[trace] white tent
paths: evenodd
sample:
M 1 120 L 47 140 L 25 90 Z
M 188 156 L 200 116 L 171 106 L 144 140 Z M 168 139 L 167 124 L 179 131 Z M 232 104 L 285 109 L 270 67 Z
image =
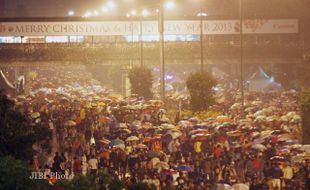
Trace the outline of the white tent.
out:
M 258 70 L 252 75 L 248 81 L 249 87 L 249 91 L 255 91 L 259 92 L 266 91 L 278 90 L 282 89 L 281 85 L 275 82 L 273 77 L 269 77 L 260 66 Z

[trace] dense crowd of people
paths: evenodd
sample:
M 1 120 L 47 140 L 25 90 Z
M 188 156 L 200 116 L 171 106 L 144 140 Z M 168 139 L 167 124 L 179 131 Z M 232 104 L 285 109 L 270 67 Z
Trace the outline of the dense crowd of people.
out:
M 80 174 L 85 175 L 97 175 L 99 170 L 104 170 L 127 185 L 143 182 L 157 189 L 172 190 L 226 189 L 275 190 L 301 190 L 310 189 L 310 162 L 306 161 L 310 158 L 310 145 L 301 145 L 301 120 L 296 92 L 292 91 L 264 93 L 246 93 L 246 99 L 244 109 L 240 103 L 240 92 L 224 90 L 224 99 L 209 109 L 218 111 L 211 117 L 201 118 L 192 116 L 182 118 L 180 113 L 174 118 L 168 118 L 164 107 L 164 103 L 158 100 L 146 100 L 138 97 L 124 98 L 110 95 L 108 90 L 95 81 L 82 65 L 71 67 L 61 66 L 37 69 L 37 75 L 32 76 L 30 95 L 16 97 L 16 109 L 28 115 L 32 122 L 48 126 L 53 130 L 53 137 L 51 141 L 52 151 L 41 148 L 40 142 L 33 147 L 37 152 L 33 159 L 33 167 L 38 171 L 44 171 L 48 176 L 50 172 L 59 172 L 69 177 Z M 186 96 L 182 96 L 183 105 L 188 103 Z

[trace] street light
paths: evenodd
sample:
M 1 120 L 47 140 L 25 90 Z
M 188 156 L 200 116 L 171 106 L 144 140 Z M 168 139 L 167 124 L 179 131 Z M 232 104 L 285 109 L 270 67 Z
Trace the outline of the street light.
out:
M 149 16 L 150 12 L 146 9 L 143 9 L 141 13 L 142 16 L 145 17 Z
M 241 0 L 239 0 L 239 7 L 240 25 L 240 83 L 241 95 L 241 99 L 242 117 L 244 117 L 244 92 L 243 69 L 243 4 L 242 6 L 243 1 Z
M 111 0 L 107 2 L 106 5 L 109 9 L 114 9 L 116 7 L 116 3 L 113 1 Z
M 92 16 L 92 12 L 90 11 L 88 11 L 82 16 L 84 17 L 88 18 L 86 17 L 91 17 Z
M 109 12 L 109 8 L 107 6 L 103 6 L 101 9 L 102 12 L 105 13 Z
M 162 101 L 165 101 L 165 63 L 164 44 L 164 7 L 163 0 L 161 0 L 160 6 L 158 14 L 158 19 L 160 39 L 160 77 L 160 89 Z M 166 3 L 165 6 L 167 8 L 172 7 L 172 4 L 170 3 Z
M 70 16 L 74 16 L 75 14 L 76 13 L 72 10 L 68 11 L 67 15 Z
M 169 1 L 165 3 L 164 6 L 166 9 L 170 10 L 174 9 L 175 5 L 176 4 L 172 1 Z
M 131 16 L 136 16 L 137 14 L 137 10 L 134 9 L 130 11 Z
M 204 70 L 204 56 L 203 41 L 203 19 L 202 12 L 203 12 L 202 8 L 203 10 L 202 5 L 202 0 L 200 0 L 200 49 L 201 53 L 200 51 L 201 57 L 201 72 L 205 71 Z
M 93 11 L 94 16 L 98 16 L 99 14 L 100 13 L 96 10 Z

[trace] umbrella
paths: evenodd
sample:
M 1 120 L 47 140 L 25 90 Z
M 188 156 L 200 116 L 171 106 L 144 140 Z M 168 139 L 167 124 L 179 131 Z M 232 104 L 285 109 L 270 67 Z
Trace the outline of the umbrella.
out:
M 102 138 L 104 139 L 99 140 L 99 142 L 105 145 L 110 143 L 111 141 L 107 139 L 106 139 Z
M 262 115 L 259 115 L 259 117 L 258 115 L 254 121 L 265 121 L 266 120 L 266 116 Z
M 98 106 L 104 106 L 107 105 L 103 102 L 100 102 L 99 101 Z
M 252 145 L 251 148 L 254 149 L 262 151 L 262 150 L 266 150 L 267 149 L 264 145 L 260 144 L 254 144 L 256 145 Z
M 157 162 L 154 167 L 154 168 L 161 169 L 169 169 L 170 167 L 168 163 L 160 161 L 161 162 Z
M 76 122 L 72 121 L 73 120 L 69 120 L 65 122 L 64 125 L 64 126 L 71 127 L 76 125 Z
M 269 130 L 265 130 L 267 131 L 262 131 L 261 134 L 262 137 L 270 137 L 272 135 L 273 131 Z
M 275 161 L 284 161 L 285 160 L 284 157 L 280 156 L 275 156 L 271 158 L 270 159 L 270 160 Z
M 189 166 L 183 165 L 179 166 L 176 168 L 178 171 L 189 171 L 187 172 L 192 171 L 193 171 L 193 168 Z
M 249 190 L 250 189 L 248 185 L 240 183 L 238 184 L 233 185 L 233 190 Z
M 264 103 L 261 101 L 254 101 L 250 104 L 257 106 L 262 105 Z
M 236 103 L 232 105 L 230 109 L 238 109 L 242 107 L 241 103 Z
M 131 136 L 126 139 L 127 142 L 134 141 L 138 141 L 139 139 L 139 138 L 135 136 Z
M 306 152 L 310 152 L 310 145 L 304 145 L 299 149 Z
M 189 132 L 189 135 L 200 134 L 204 134 L 208 133 L 208 130 L 204 129 L 196 129 L 198 130 L 193 130 Z
M 293 115 L 292 121 L 295 122 L 300 122 L 301 120 L 301 116 L 297 115 L 295 115 L 294 117 Z
M 147 157 L 152 158 L 157 157 L 161 157 L 165 155 L 163 152 L 159 151 L 154 151 L 152 150 L 146 153 L 146 155 Z
M 156 157 L 155 157 L 151 159 L 150 162 L 151 163 L 153 167 L 158 163 L 160 162 L 160 159 Z
M 165 169 L 161 171 L 161 174 L 168 176 L 171 176 L 177 173 L 177 172 L 171 169 Z
M 36 119 L 40 117 L 40 113 L 39 112 L 35 112 L 31 114 L 31 118 Z
M 108 145 L 109 146 L 113 146 L 124 145 L 124 141 L 123 141 L 119 139 L 114 139 L 116 140 L 112 140 Z
M 193 117 L 188 120 L 191 122 L 198 123 L 199 121 L 200 120 L 196 117 Z
M 258 111 L 255 113 L 254 112 L 254 117 L 263 116 L 267 117 L 265 116 L 265 112 L 262 110 L 260 110 Z
M 128 129 L 120 129 L 115 132 L 116 133 L 120 133 L 129 134 L 132 132 Z
M 289 147 L 293 149 L 298 149 L 302 148 L 302 145 L 300 144 L 295 144 Z
M 278 141 L 283 141 L 281 142 L 286 141 L 287 141 L 291 139 L 291 136 L 289 134 L 285 134 L 283 135 L 279 135 L 278 137 Z
M 289 114 L 288 112 L 286 116 L 289 118 L 292 118 L 297 115 L 299 115 L 295 112 L 289 112 Z
M 178 124 L 184 128 L 186 128 L 186 127 L 190 126 L 190 122 L 186 120 L 181 120 Z
M 289 120 L 289 118 L 287 116 L 283 116 L 279 119 L 284 122 L 290 121 Z
M 301 163 L 305 160 L 309 160 L 310 158 L 310 154 L 297 154 L 296 156 L 292 157 L 291 161 L 294 163 Z
M 133 147 L 141 149 L 147 149 L 148 147 L 146 145 L 142 144 L 139 144 Z
M 233 131 L 227 132 L 227 135 L 232 137 L 236 137 L 242 135 L 242 132 L 237 130 L 238 131 Z
M 265 139 L 263 138 L 257 138 L 259 139 L 255 139 L 252 144 L 254 145 L 264 143 L 265 141 Z
M 182 132 L 178 130 L 172 130 L 174 131 L 170 131 L 165 134 L 168 135 L 172 135 L 170 136 L 174 139 L 180 138 L 178 137 L 182 136 Z
M 149 142 L 153 140 L 153 138 L 151 137 L 145 137 L 143 140 L 143 142 Z
M 167 130 L 171 129 L 175 129 L 176 127 L 175 126 L 171 124 L 165 123 L 166 124 L 162 124 L 160 127 L 163 129 L 167 129 Z
M 212 136 L 209 134 L 194 134 L 196 135 L 192 135 L 191 138 L 193 140 L 198 141 L 202 141 L 206 140 L 209 136 Z
M 255 110 L 255 107 L 249 107 L 245 109 L 245 112 L 250 112 Z
M 217 184 L 216 186 L 216 190 L 233 190 L 233 189 L 230 185 L 226 184 Z
M 272 122 L 278 119 L 277 118 L 276 116 L 270 116 L 265 119 L 269 122 Z

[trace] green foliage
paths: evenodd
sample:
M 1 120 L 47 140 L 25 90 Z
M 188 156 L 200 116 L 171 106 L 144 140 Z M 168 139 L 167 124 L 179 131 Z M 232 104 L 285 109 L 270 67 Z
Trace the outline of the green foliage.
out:
M 47 181 L 48 180 L 33 180 L 29 178 L 31 175 L 32 170 L 31 169 L 28 164 L 9 156 L 4 156 L 6 157 L 0 157 L 0 189 L 7 190 L 38 190 L 36 189 L 45 190 L 50 189 L 50 187 Z
M 213 96 L 214 92 L 212 91 L 212 87 L 216 86 L 216 82 L 209 73 L 205 72 L 195 72 L 197 73 L 192 73 L 187 79 L 186 84 L 190 94 L 191 100 L 190 98 L 191 108 L 194 111 L 200 111 L 208 109 L 208 107 L 212 105 L 214 101 Z
M 91 175 L 83 176 L 85 175 L 77 175 L 70 181 L 63 180 L 58 182 L 54 185 L 53 189 L 58 190 L 122 190 L 125 188 L 123 183 L 117 179 L 113 179 L 113 177 L 107 173 L 101 170 L 100 170 L 97 176 L 95 177 Z
M 302 142 L 305 144 L 310 144 L 310 90 L 308 90 L 301 93 L 300 98 L 302 121 Z
M 109 70 L 108 72 L 108 76 L 110 84 L 111 87 L 117 92 L 121 92 L 122 90 L 122 75 L 121 66 L 119 65 L 112 65 Z
M 131 92 L 132 94 L 136 94 L 145 98 L 146 99 L 151 99 L 153 95 L 151 90 L 152 86 L 153 78 L 151 70 L 145 67 L 135 67 L 131 69 L 129 73 L 129 77 L 131 85 Z
M 39 126 L 31 126 L 28 121 L 26 116 L 25 116 L 19 112 L 16 112 L 13 108 L 14 102 L 8 99 L 4 94 L 0 92 L 0 152 L 0 156 L 10 155 L 18 159 L 24 160 L 28 160 L 32 159 L 34 151 L 33 152 L 32 145 L 36 142 L 45 140 L 51 136 L 51 132 L 47 127 Z
M 88 175 L 89 176 L 85 176 L 81 174 L 80 175 L 76 175 L 71 181 L 63 180 L 58 182 L 54 185 L 54 189 L 57 190 L 96 190 L 94 180 L 96 179 L 92 176 Z
M 134 184 L 129 187 L 128 190 L 156 190 L 156 187 L 153 185 L 149 186 L 151 185 L 144 183 L 136 183 L 138 184 Z

